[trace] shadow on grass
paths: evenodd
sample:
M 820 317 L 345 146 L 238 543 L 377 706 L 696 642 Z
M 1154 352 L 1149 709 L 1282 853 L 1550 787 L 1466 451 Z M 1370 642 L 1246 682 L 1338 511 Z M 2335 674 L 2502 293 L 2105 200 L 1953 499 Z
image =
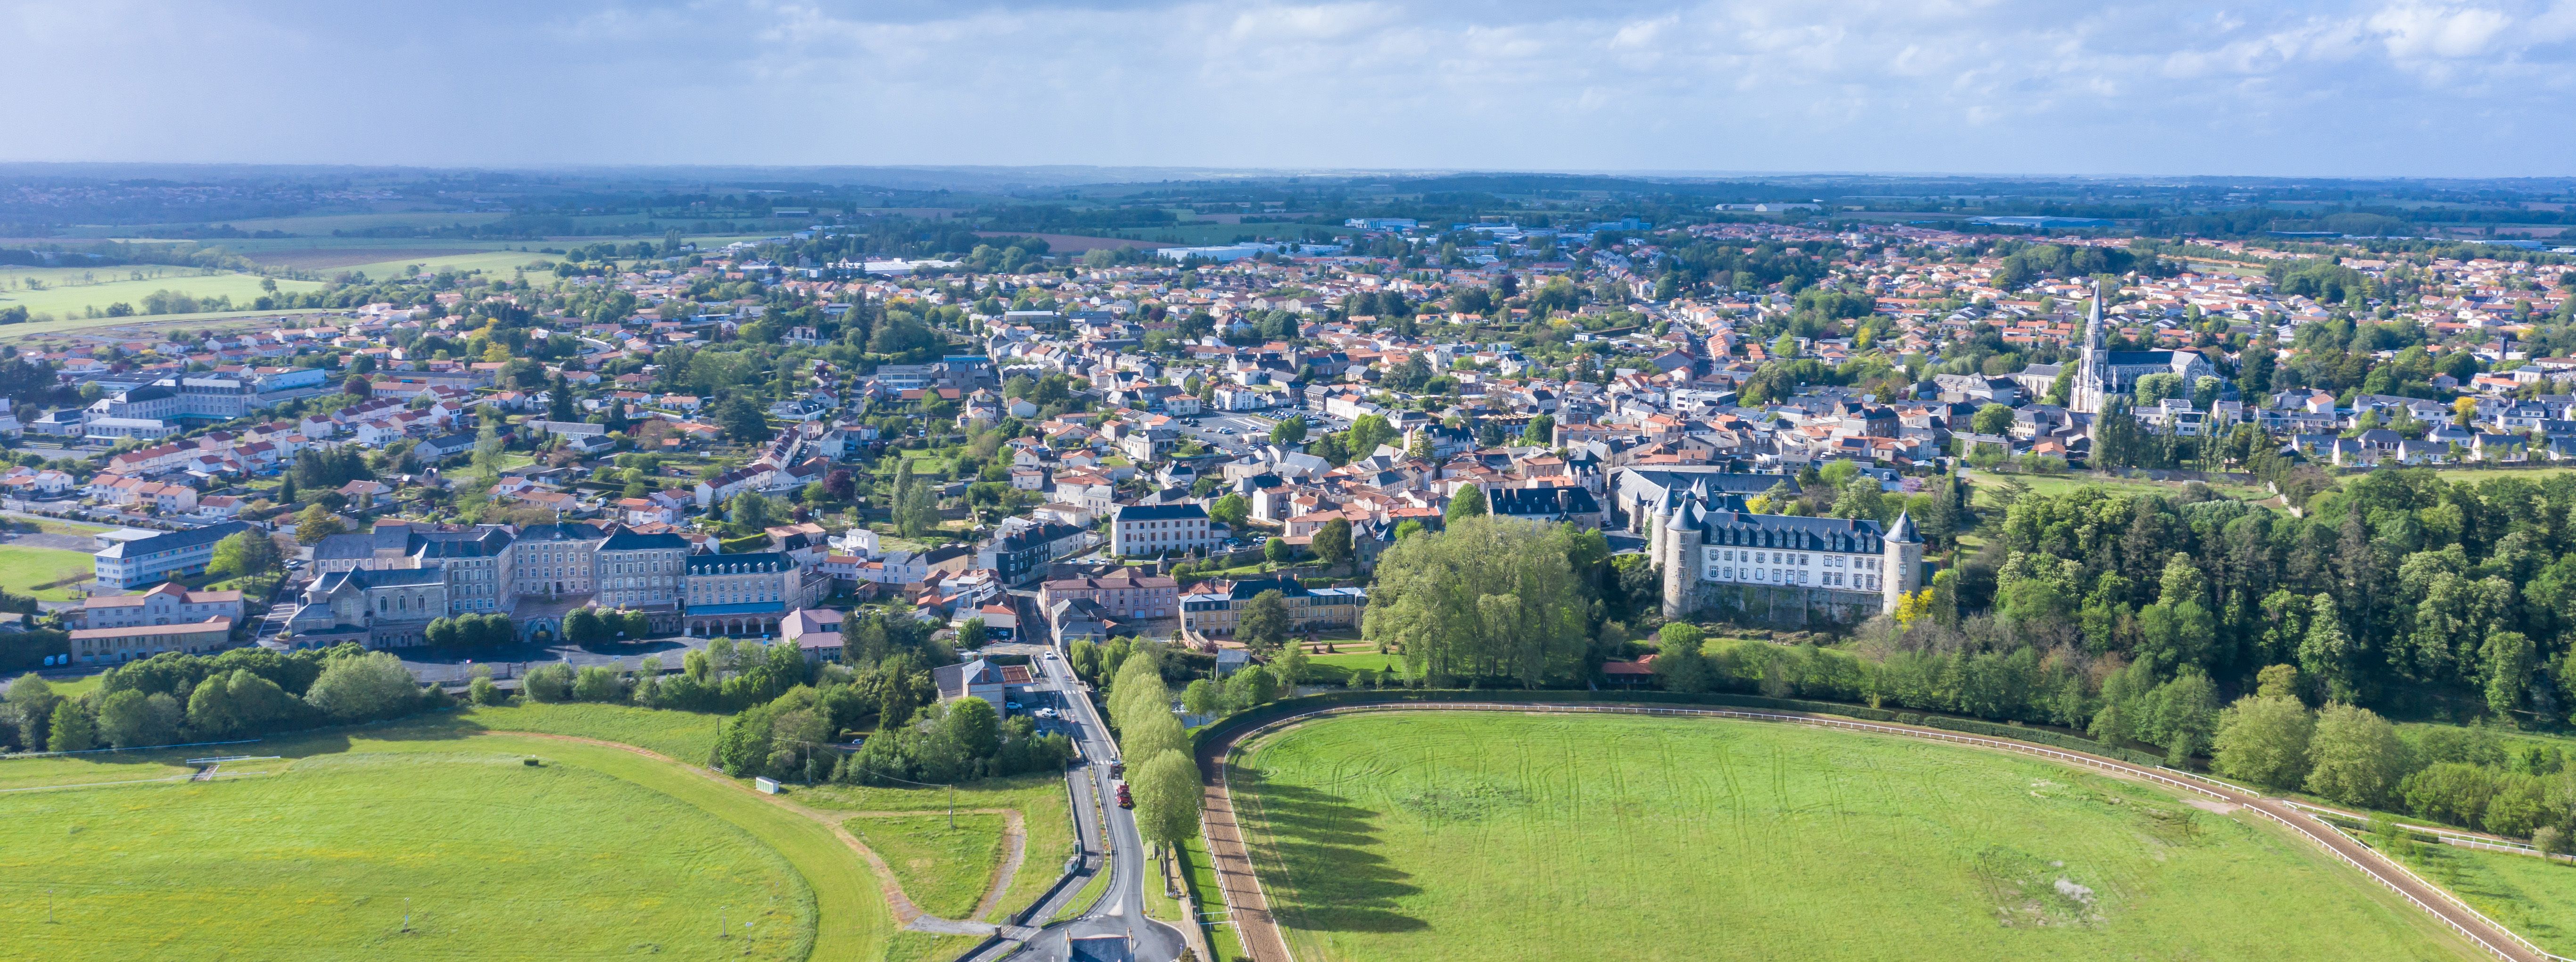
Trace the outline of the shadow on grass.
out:
M 1288 877 L 1274 882 L 1274 890 L 1285 889 L 1288 896 L 1272 909 L 1287 926 L 1316 931 L 1405 932 L 1428 928 L 1424 921 L 1396 911 L 1397 900 L 1421 890 L 1374 849 L 1380 838 L 1370 820 L 1378 814 L 1345 798 L 1309 787 L 1269 783 L 1240 770 L 1230 775 L 1238 794 L 1257 797 L 1273 860 L 1288 867 Z

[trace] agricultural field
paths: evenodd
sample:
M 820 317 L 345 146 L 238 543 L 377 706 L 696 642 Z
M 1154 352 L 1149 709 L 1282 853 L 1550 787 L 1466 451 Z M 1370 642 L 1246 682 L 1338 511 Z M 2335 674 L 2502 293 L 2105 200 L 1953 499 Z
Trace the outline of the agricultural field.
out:
M 0 268 L 0 309 L 22 305 L 33 315 L 48 315 L 57 321 L 81 318 L 89 308 L 104 312 L 112 303 L 123 303 L 142 311 L 145 298 L 156 291 L 168 290 L 200 298 L 226 296 L 243 311 L 263 293 L 260 275 L 241 273 L 202 274 L 198 270 L 154 265 L 119 266 L 91 268 Z M 322 289 L 319 282 L 277 280 L 279 290 L 297 292 Z M 31 279 L 45 285 L 41 291 L 24 286 Z M 137 272 L 147 276 L 131 280 Z
M 19 544 L 0 544 L 0 588 L 17 594 L 30 595 L 40 600 L 61 601 L 74 599 L 73 586 L 89 580 L 95 569 L 95 558 L 89 553 Z
M 1911 958 L 2474 959 L 2473 950 L 2428 917 L 2316 849 L 2249 814 L 2208 810 L 2146 786 L 2032 759 L 1896 738 L 1745 722 L 1598 716 L 1422 713 L 1378 714 L 1304 723 L 1237 750 L 1234 789 L 1265 887 L 1299 957 L 1368 960 L 1447 959 L 1461 943 L 1494 957 L 1545 959 L 1864 959 Z
M 626 749 L 502 731 L 538 730 L 585 738 L 628 739 L 683 753 L 712 739 L 711 717 L 608 706 L 546 705 L 431 716 L 380 726 L 283 736 L 213 751 L 282 756 L 278 761 L 226 764 L 213 782 L 186 781 L 196 749 L 0 761 L 0 921 L 14 956 L 72 959 L 153 957 L 224 952 L 267 958 L 668 955 L 678 957 L 925 959 L 953 946 L 944 940 L 895 932 L 871 871 L 824 823 L 687 763 L 661 760 Z M 730 937 L 718 942 L 719 913 Z

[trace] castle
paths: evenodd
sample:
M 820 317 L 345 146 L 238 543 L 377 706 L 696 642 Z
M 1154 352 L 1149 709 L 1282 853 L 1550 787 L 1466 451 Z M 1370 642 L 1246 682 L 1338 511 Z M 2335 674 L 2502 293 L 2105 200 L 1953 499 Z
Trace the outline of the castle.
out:
M 1924 544 L 1909 514 L 1883 528 L 1878 521 L 1754 513 L 1747 508 L 1744 494 L 1722 492 L 1703 480 L 1686 488 L 1676 487 L 1647 508 L 1648 555 L 1663 573 L 1663 617 L 1676 621 L 1703 614 L 1788 625 L 1816 622 L 1856 622 L 1895 609 L 1904 595 L 1921 588 Z

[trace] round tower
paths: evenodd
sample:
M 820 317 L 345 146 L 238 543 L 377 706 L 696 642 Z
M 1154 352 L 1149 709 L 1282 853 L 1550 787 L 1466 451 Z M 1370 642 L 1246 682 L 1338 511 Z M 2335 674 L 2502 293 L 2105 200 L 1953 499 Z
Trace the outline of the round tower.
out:
M 1884 537 L 1882 545 L 1886 568 L 1882 578 L 1882 612 L 1893 613 L 1903 596 L 1920 590 L 1924 543 L 1909 513 L 1901 513 Z

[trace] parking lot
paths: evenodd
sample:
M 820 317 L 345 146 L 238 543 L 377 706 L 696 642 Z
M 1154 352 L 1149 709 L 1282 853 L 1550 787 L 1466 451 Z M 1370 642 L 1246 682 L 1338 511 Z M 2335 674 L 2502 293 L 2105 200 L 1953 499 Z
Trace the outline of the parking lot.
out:
M 1210 413 L 1197 416 L 1194 424 L 1184 421 L 1181 426 L 1184 433 L 1215 449 L 1239 455 L 1266 441 L 1273 426 L 1288 417 L 1302 417 L 1307 421 L 1310 437 L 1348 429 L 1348 422 L 1299 408 L 1283 408 L 1257 413 Z

